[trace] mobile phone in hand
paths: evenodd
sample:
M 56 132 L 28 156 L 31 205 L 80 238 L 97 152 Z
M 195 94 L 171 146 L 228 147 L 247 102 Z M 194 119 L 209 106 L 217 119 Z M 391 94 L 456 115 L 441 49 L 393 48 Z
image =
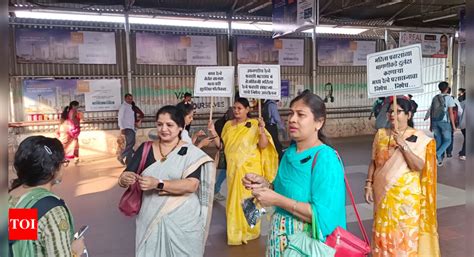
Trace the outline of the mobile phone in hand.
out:
M 87 225 L 85 225 L 81 227 L 79 231 L 74 234 L 74 239 L 78 239 L 81 238 L 88 229 L 90 227 Z

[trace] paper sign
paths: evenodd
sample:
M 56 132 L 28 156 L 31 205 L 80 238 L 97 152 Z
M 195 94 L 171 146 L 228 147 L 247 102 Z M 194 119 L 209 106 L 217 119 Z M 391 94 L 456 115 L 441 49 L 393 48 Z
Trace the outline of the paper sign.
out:
M 90 92 L 90 86 L 89 81 L 81 80 L 80 79 L 77 83 L 77 87 L 76 91 L 79 93 L 86 93 Z
M 280 65 L 262 65 L 242 64 L 238 66 L 239 90 L 239 95 L 243 97 L 263 99 L 281 100 L 281 92 Z
M 228 97 L 232 97 L 233 92 L 234 80 L 234 67 L 230 66 L 213 66 L 209 67 L 196 67 L 196 73 L 194 89 L 194 96 L 205 96 Z
M 423 92 L 422 73 L 422 49 L 420 44 L 389 50 L 368 55 L 367 57 L 368 83 L 368 94 L 369 98 L 374 97 L 388 96 L 404 94 L 418 93 Z

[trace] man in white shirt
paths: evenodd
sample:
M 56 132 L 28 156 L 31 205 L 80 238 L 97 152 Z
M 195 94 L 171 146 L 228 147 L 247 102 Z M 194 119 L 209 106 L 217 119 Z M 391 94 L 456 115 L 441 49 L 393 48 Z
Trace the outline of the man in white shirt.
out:
M 132 108 L 133 96 L 127 92 L 124 97 L 124 101 L 119 110 L 118 115 L 118 124 L 122 134 L 125 136 L 125 147 L 120 156 L 117 157 L 118 161 L 123 165 L 128 164 L 129 160 L 130 162 L 134 153 L 133 148 L 135 144 L 136 129 L 135 128 L 135 114 Z

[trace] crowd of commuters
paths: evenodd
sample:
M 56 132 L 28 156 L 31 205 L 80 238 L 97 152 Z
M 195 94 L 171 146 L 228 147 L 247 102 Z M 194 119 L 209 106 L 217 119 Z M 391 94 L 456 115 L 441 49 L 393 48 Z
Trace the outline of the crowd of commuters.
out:
M 324 135 L 323 130 L 326 120 L 326 107 L 324 99 L 306 90 L 291 101 L 287 127 L 291 142 L 285 151 L 278 139 L 278 130 L 285 129 L 275 102 L 266 100 L 262 117 L 250 118 L 250 102 L 245 98 L 237 97 L 231 109 L 215 122 L 209 120 L 206 131 L 200 130 L 191 135 L 189 129 L 193 120 L 194 108 L 190 94 L 186 94 L 183 101 L 174 106 L 163 106 L 155 115 L 157 139 L 143 143 L 134 151 L 136 130 L 144 112 L 138 111 L 131 94 L 126 94 L 118 115 L 119 127 L 125 138 L 125 147 L 117 159 L 126 166 L 118 180 L 119 187 L 127 188 L 136 183 L 143 193 L 141 207 L 136 217 L 136 256 L 203 256 L 212 213 L 213 200 L 226 200 L 227 241 L 228 245 L 241 245 L 260 236 L 260 222 L 251 227 L 245 218 L 242 203 L 246 199 L 252 197 L 263 207 L 275 206 L 267 242 L 266 256 L 283 256 L 288 244 L 287 236 L 301 232 L 313 233 L 311 227 L 315 222 L 321 243 L 338 227 L 346 228 L 344 169 L 342 160 Z M 365 200 L 374 206 L 374 219 L 372 235 L 372 256 L 439 256 L 436 211 L 436 164 L 441 165 L 451 155 L 452 132 L 459 127 L 465 138 L 465 90 L 460 88 L 457 101 L 450 95 L 448 83 L 442 81 L 439 85 L 440 94 L 434 97 L 428 114 L 434 139 L 414 128 L 413 116 L 418 106 L 411 97 L 398 96 L 394 107 L 393 97 L 379 98 L 373 106 L 375 117 L 382 120 L 373 141 L 372 154 L 365 186 Z M 62 179 L 61 167 L 71 159 L 78 158 L 79 115 L 77 109 L 80 103 L 73 101 L 64 110 L 58 136 L 60 140 L 37 136 L 29 137 L 21 143 L 15 156 L 14 166 L 18 177 L 10 187 L 9 208 L 26 208 L 41 204 L 43 198 L 53 200 L 53 206 L 41 214 L 38 225 L 39 241 L 18 241 L 9 244 L 16 256 L 76 256 L 85 250 L 83 238 L 73 239 L 74 226 L 72 216 L 63 202 L 50 189 Z M 227 198 L 220 193 L 221 185 L 227 178 Z M 465 141 L 458 157 L 465 161 Z M 144 163 L 144 171 L 138 174 L 140 162 Z

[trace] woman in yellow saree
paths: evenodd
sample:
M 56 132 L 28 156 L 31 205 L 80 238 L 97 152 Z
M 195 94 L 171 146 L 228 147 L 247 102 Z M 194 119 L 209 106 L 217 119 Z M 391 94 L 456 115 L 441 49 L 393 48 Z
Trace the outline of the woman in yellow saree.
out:
M 438 235 L 437 231 L 436 208 L 436 145 L 434 140 L 420 131 L 413 128 L 411 105 L 408 99 L 402 98 L 397 98 L 397 108 L 390 107 L 388 114 L 392 129 L 380 129 L 377 133 L 373 142 L 372 157 L 365 188 L 365 198 L 368 203 L 374 202 L 374 219 L 372 241 L 372 256 L 377 257 L 436 257 L 440 256 Z M 398 122 L 398 129 L 394 128 L 395 118 Z
M 222 140 L 227 163 L 227 177 L 228 195 L 226 203 L 227 232 L 228 242 L 229 245 L 237 245 L 246 244 L 248 240 L 252 240 L 258 238 L 260 234 L 260 226 L 259 222 L 255 227 L 250 228 L 244 216 L 241 204 L 242 200 L 252 196 L 251 191 L 244 188 L 242 180 L 246 173 L 252 172 L 265 177 L 269 181 L 273 181 L 278 167 L 278 156 L 270 134 L 264 129 L 265 125 L 262 119 L 257 120 L 248 118 L 248 114 L 250 110 L 248 100 L 244 98 L 237 98 L 234 104 L 233 109 L 234 119 L 227 122 L 224 126 L 222 133 Z

